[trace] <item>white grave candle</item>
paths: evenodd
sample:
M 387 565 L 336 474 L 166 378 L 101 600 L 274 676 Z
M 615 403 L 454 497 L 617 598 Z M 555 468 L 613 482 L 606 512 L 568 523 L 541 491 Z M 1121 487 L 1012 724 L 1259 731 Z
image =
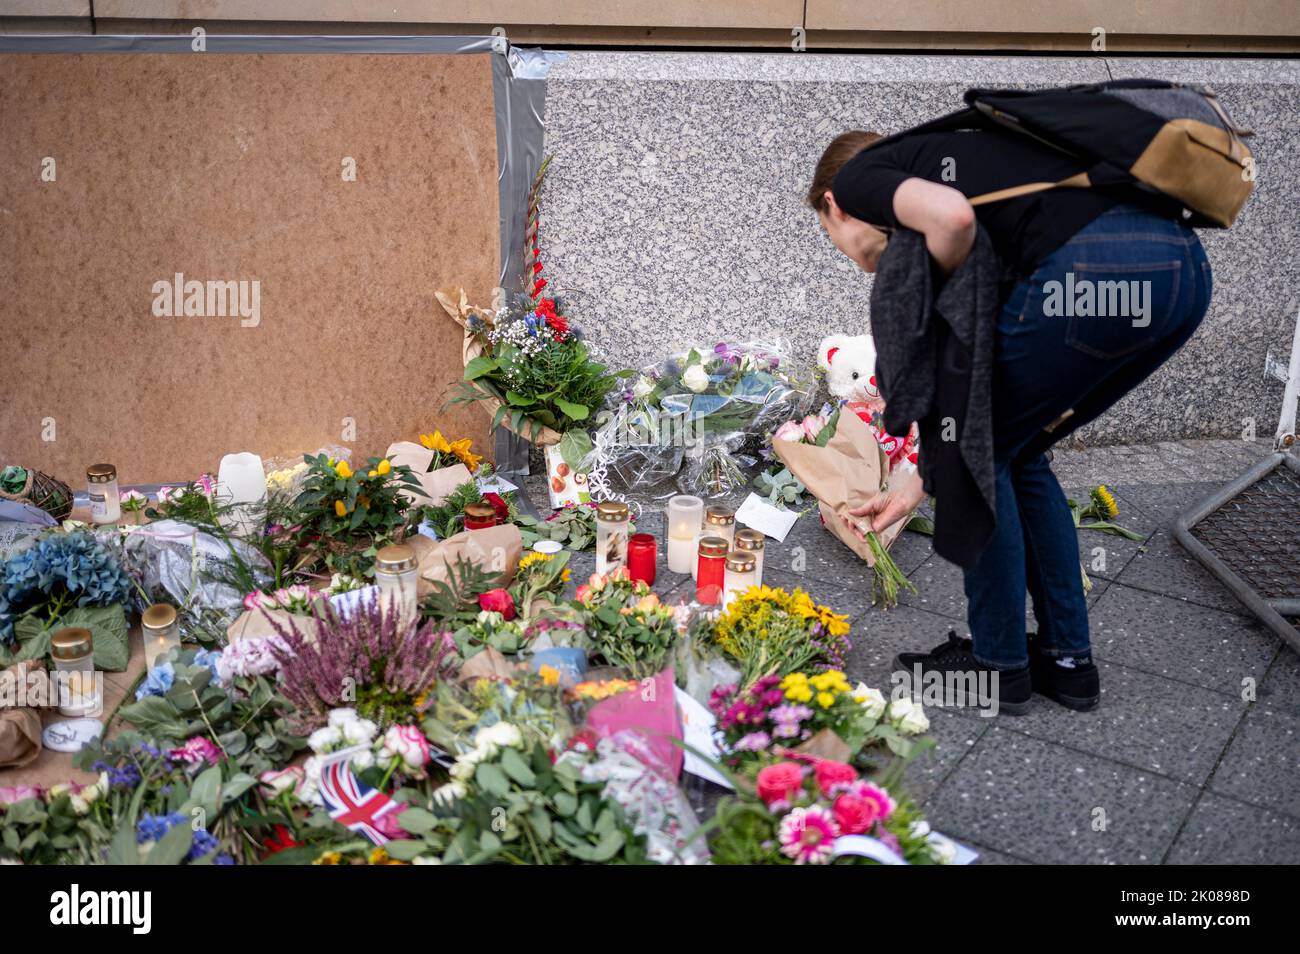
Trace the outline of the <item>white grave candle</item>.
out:
M 220 521 L 224 527 L 247 536 L 260 529 L 257 525 L 259 521 L 256 511 L 267 495 L 266 481 L 261 458 L 254 453 L 226 454 L 221 461 L 218 473 L 217 492 L 218 505 L 231 506 L 229 511 L 221 514 Z

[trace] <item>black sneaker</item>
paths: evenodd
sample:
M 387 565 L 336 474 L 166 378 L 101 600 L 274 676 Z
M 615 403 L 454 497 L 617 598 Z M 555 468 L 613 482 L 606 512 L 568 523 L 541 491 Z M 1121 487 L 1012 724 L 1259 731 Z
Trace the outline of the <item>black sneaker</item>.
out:
M 995 693 L 998 709 L 1012 715 L 1022 715 L 1028 711 L 1032 691 L 1029 667 L 1019 670 L 993 670 L 977 661 L 972 653 L 972 641 L 950 630 L 946 642 L 927 653 L 901 653 L 894 658 L 894 671 L 904 673 L 913 694 L 927 695 L 925 683 L 919 688 L 914 684 L 918 670 L 923 681 L 933 672 L 941 679 L 949 673 L 969 680 L 973 676 L 976 682 L 969 693 L 961 689 L 970 683 L 942 681 L 944 705 L 985 707 L 991 704 L 989 696 Z M 991 682 L 989 674 L 996 673 L 996 682 Z
M 1071 660 L 1072 665 L 1060 665 L 1055 658 L 1042 655 L 1036 650 L 1034 633 L 1029 633 L 1029 653 L 1033 690 L 1072 710 L 1087 711 L 1097 707 L 1100 698 L 1099 672 L 1091 657 L 1082 658 L 1076 657 Z

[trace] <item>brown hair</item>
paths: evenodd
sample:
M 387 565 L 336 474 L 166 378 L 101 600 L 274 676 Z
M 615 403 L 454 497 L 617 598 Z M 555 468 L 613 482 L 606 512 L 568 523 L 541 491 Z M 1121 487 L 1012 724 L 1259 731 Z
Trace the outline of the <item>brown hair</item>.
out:
M 831 191 L 837 173 L 856 155 L 882 138 L 881 134 L 869 131 L 852 130 L 836 136 L 826 148 L 816 165 L 813 180 L 806 197 L 808 204 L 818 213 L 827 211 L 826 194 Z

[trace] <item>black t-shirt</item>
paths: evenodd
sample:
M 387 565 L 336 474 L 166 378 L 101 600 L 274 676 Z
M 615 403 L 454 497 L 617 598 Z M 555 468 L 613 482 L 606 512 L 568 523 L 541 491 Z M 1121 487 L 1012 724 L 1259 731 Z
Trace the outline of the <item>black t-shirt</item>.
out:
M 837 204 L 850 215 L 876 226 L 900 227 L 893 209 L 894 192 L 904 179 L 917 177 L 948 185 L 971 197 L 1031 182 L 1063 180 L 1085 169 L 1082 162 L 1023 135 L 987 130 L 921 133 L 868 147 L 849 161 L 839 172 L 832 187 Z M 985 229 L 1003 264 L 1003 282 L 1010 283 L 1028 278 L 1041 261 L 1109 207 L 1133 197 L 1093 188 L 1060 188 L 976 207 L 977 219 Z

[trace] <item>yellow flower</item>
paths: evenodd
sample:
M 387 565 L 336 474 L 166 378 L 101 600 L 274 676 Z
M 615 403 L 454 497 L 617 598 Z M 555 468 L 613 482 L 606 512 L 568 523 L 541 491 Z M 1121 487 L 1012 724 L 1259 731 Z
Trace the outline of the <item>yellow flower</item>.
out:
M 829 708 L 835 703 L 835 696 L 828 692 L 820 692 L 817 696 L 818 704 L 823 708 Z
M 432 434 L 420 435 L 420 443 L 426 448 L 439 453 L 451 453 L 451 448 L 449 444 L 439 431 L 436 431 Z
M 554 686 L 559 684 L 560 678 L 560 671 L 551 665 L 542 665 L 538 671 L 543 680 L 544 685 L 549 686 Z
M 482 457 L 471 452 L 471 441 L 468 437 L 454 442 L 449 445 L 450 452 L 456 457 L 472 472 L 477 469 Z
M 813 693 L 811 689 L 807 684 L 793 686 L 787 690 L 785 694 L 787 699 L 797 702 L 806 703 L 812 699 Z
M 386 476 L 391 470 L 391 463 L 389 459 L 385 458 L 377 465 L 376 472 L 379 476 Z
M 348 510 L 343 500 L 336 500 L 334 504 L 335 515 L 341 518 L 347 516 Z
M 340 853 L 336 851 L 326 851 L 316 858 L 313 862 L 314 865 L 338 865 L 342 863 L 342 857 Z
M 339 478 L 348 479 L 354 475 L 347 461 L 341 459 L 334 467 L 336 474 Z
M 1098 485 L 1091 492 L 1090 496 L 1096 508 L 1108 519 L 1113 520 L 1119 516 L 1119 508 L 1113 496 L 1104 485 Z
M 378 472 L 372 468 L 367 474 L 368 478 L 374 478 L 378 476 Z
M 571 571 L 567 566 L 562 570 L 561 577 L 561 581 L 566 583 L 570 581 L 571 577 Z
M 553 558 L 553 554 L 532 551 L 521 557 L 518 563 L 517 569 L 522 570 L 534 564 L 548 562 Z

